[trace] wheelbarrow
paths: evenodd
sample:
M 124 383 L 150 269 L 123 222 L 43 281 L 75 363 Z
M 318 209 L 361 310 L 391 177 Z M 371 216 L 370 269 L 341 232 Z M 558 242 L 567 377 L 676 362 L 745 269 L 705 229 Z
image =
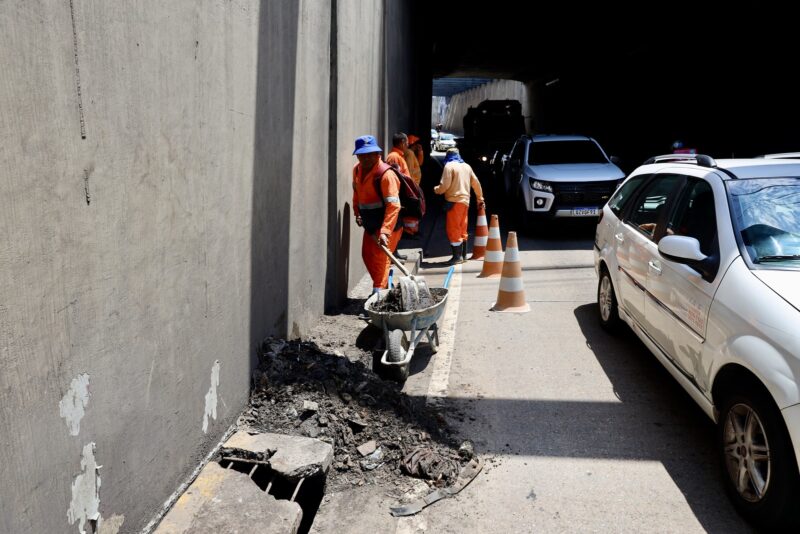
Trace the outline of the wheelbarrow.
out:
M 431 350 L 434 354 L 438 351 L 439 339 L 439 330 L 437 322 L 443 314 L 448 300 L 448 286 L 454 270 L 454 265 L 448 272 L 442 288 L 438 289 L 434 288 L 432 292 L 441 296 L 441 300 L 432 306 L 411 311 L 397 312 L 379 312 L 371 309 L 372 304 L 379 300 L 383 300 L 390 289 L 385 289 L 372 295 L 364 304 L 364 309 L 372 324 L 383 331 L 383 350 L 380 362 L 382 374 L 387 378 L 403 383 L 409 375 L 410 363 L 415 351 L 424 335 L 427 339 Z M 410 333 L 407 337 L 406 332 Z

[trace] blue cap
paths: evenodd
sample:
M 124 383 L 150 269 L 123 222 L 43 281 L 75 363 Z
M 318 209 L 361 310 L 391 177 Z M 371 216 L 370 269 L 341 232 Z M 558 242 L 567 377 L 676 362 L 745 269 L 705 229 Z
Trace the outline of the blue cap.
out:
M 359 136 L 355 141 L 355 149 L 352 155 L 357 155 L 378 152 L 382 152 L 382 148 L 378 146 L 377 141 L 374 136 L 370 135 Z

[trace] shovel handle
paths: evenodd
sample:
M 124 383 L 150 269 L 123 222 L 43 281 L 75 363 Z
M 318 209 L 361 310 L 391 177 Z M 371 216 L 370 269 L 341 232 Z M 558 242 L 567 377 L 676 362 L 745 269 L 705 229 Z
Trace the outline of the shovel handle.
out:
M 401 263 L 392 253 L 387 247 L 379 243 L 380 247 L 384 252 L 405 276 L 411 276 L 409 273 Z

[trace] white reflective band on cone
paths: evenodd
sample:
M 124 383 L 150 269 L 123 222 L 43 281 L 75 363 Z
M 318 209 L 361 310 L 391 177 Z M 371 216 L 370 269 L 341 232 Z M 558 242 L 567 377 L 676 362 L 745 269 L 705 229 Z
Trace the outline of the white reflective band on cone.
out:
M 500 239 L 500 232 L 499 227 L 490 227 L 489 230 L 489 237 L 491 238 Z
M 524 290 L 524 284 L 522 278 L 509 278 L 505 277 L 501 278 L 499 290 L 501 291 L 510 292 L 520 292 Z
M 486 251 L 484 261 L 489 262 L 503 263 L 503 251 Z
M 486 216 L 478 216 L 477 219 L 476 226 L 488 226 Z
M 516 262 L 520 262 L 519 250 L 516 248 L 507 248 L 505 254 L 504 261 L 507 263 Z
M 474 239 L 474 245 L 477 246 L 486 246 L 488 241 L 488 236 L 476 236 Z

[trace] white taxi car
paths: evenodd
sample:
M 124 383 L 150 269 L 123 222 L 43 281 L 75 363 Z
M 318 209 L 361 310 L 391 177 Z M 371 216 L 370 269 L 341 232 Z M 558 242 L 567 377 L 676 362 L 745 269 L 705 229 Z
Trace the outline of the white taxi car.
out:
M 727 490 L 738 510 L 748 519 L 762 527 L 800 532 L 800 337 L 800 161 L 774 159 L 716 160 L 704 155 L 669 155 L 652 158 L 628 177 L 604 207 L 595 236 L 595 264 L 598 275 L 598 314 L 601 325 L 612 332 L 624 321 L 718 426 L 718 446 Z

